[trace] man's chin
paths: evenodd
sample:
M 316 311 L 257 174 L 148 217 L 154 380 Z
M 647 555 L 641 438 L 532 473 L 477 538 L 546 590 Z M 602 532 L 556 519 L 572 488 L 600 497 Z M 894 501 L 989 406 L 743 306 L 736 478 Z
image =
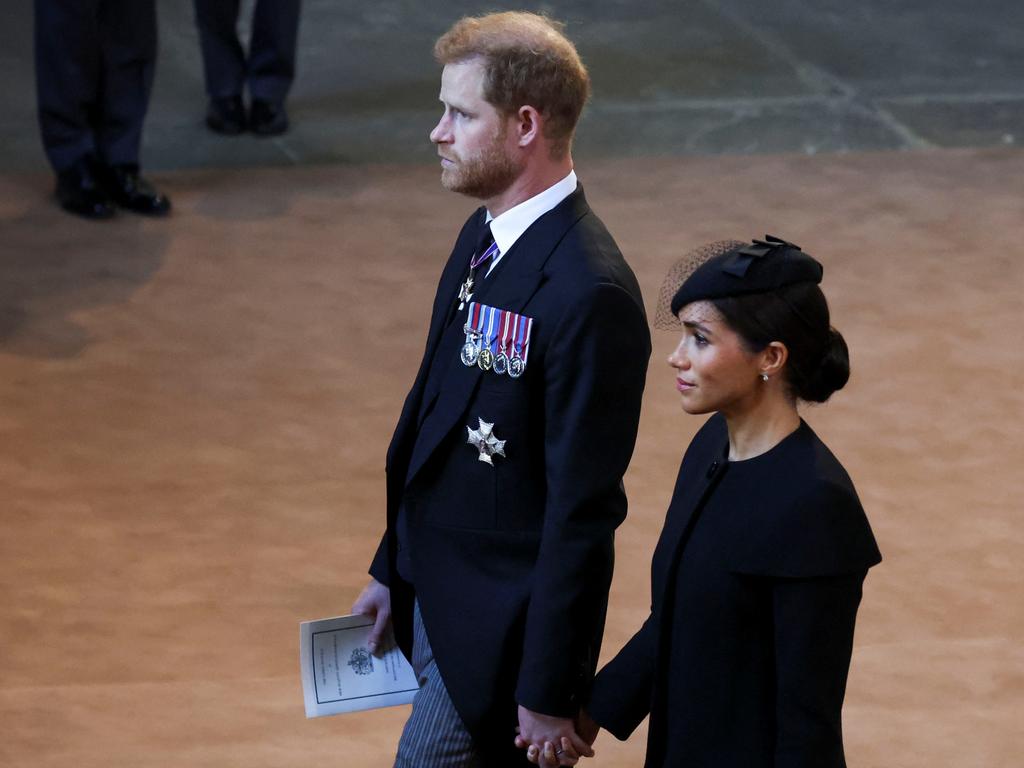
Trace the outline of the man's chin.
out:
M 478 199 L 483 199 L 487 197 L 486 191 L 473 184 L 467 182 L 457 174 L 450 174 L 446 171 L 443 171 L 441 177 L 441 184 L 444 189 L 448 191 L 464 195 Z
M 448 191 L 457 192 L 462 192 L 462 181 L 457 173 L 453 169 L 445 168 L 442 170 L 440 179 L 442 187 Z

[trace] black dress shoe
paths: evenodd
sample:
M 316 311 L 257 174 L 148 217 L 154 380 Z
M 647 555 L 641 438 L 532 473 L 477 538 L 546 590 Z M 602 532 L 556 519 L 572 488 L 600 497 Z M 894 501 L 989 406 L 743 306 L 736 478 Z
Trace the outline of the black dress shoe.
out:
M 168 197 L 158 192 L 144 179 L 139 174 L 139 167 L 135 164 L 118 164 L 110 166 L 104 166 L 98 175 L 101 184 L 109 196 L 118 207 L 142 214 L 154 216 L 165 216 L 171 210 L 171 203 Z
M 253 133 L 262 136 L 270 136 L 284 134 L 288 129 L 288 117 L 283 104 L 254 98 L 251 105 L 249 116 L 249 127 Z
M 106 219 L 115 215 L 116 210 L 105 188 L 98 182 L 96 174 L 97 164 L 91 157 L 81 158 L 74 166 L 58 174 L 55 194 L 60 205 L 65 211 L 91 219 Z
M 243 102 L 240 96 L 222 98 L 211 99 L 208 104 L 206 119 L 206 124 L 210 130 L 223 135 L 239 135 L 246 129 L 246 115 Z

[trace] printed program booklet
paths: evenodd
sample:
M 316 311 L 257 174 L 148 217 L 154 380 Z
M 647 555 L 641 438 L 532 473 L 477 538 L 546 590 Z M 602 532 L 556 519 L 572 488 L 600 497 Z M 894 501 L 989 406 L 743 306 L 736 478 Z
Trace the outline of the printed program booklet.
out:
M 370 616 L 350 615 L 300 623 L 300 660 L 306 717 L 310 718 L 411 703 L 418 686 L 412 667 L 395 644 L 390 627 L 382 645 L 387 650 L 379 657 L 370 653 L 367 642 L 374 623 Z

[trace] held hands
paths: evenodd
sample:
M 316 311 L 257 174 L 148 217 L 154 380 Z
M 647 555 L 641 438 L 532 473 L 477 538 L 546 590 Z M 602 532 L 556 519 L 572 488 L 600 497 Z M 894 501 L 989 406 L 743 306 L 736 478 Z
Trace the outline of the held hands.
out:
M 379 655 L 384 651 L 383 644 L 383 638 L 391 616 L 390 592 L 388 588 L 376 580 L 371 578 L 370 583 L 365 587 L 351 608 L 352 613 L 370 616 L 375 619 L 375 625 L 371 631 L 368 646 L 369 650 L 375 655 Z
M 581 709 L 576 720 L 576 730 L 579 735 L 587 744 L 592 745 L 596 739 L 600 730 L 600 726 L 594 721 L 586 710 Z
M 590 746 L 596 737 L 598 726 L 582 711 L 576 722 L 569 718 L 554 717 L 534 712 L 522 706 L 518 707 L 520 727 L 514 741 L 517 747 L 527 749 L 527 758 L 530 762 L 546 768 L 554 768 L 558 766 L 575 766 L 580 757 L 592 757 L 594 753 Z
M 515 743 L 518 748 L 527 748 L 527 759 L 532 763 L 548 768 L 576 765 L 580 757 L 592 757 L 595 753 L 590 746 L 596 738 L 600 727 L 582 710 L 575 720 L 540 714 L 519 705 L 518 709 L 519 721 Z M 351 607 L 352 613 L 366 615 L 376 619 L 368 644 L 370 651 L 376 655 L 383 651 L 383 638 L 391 617 L 390 591 L 387 587 L 372 578 Z

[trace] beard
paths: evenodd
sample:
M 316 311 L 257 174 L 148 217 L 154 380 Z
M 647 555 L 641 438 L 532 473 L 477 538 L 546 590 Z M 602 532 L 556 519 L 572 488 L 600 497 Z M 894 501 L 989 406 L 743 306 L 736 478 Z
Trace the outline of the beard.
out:
M 488 147 L 472 158 L 466 159 L 455 159 L 455 164 L 442 170 L 441 183 L 445 189 L 482 200 L 490 199 L 505 191 L 519 175 L 521 168 L 504 149 L 504 130 Z

